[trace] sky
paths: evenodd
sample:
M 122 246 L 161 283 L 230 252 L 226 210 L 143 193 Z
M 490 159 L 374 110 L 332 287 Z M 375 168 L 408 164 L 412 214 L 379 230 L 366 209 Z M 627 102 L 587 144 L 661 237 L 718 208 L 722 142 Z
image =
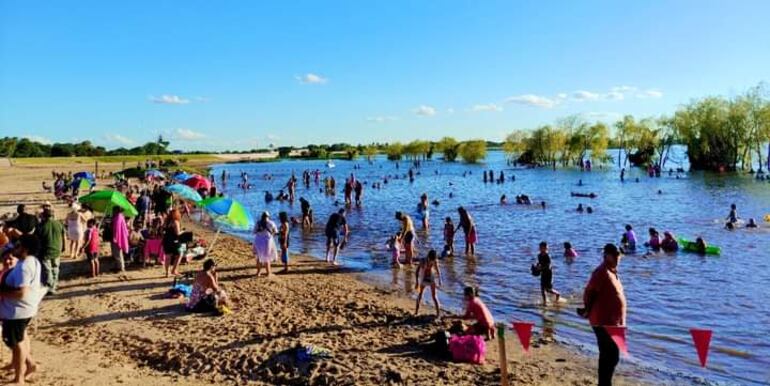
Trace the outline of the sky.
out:
M 136 146 L 162 135 L 171 141 L 171 148 L 189 150 L 238 150 L 313 143 L 362 143 L 437 139 L 446 135 L 462 139 L 481 138 L 499 142 L 512 130 L 533 128 L 576 113 L 588 122 L 599 120 L 611 122 L 626 114 L 653 116 L 672 113 L 679 106 L 697 98 L 713 95 L 734 96 L 763 81 L 770 81 L 770 1 L 651 0 L 647 1 L 362 1 L 64 1 L 0 0 L 0 136 L 27 137 L 48 142 L 90 141 L 109 148 Z

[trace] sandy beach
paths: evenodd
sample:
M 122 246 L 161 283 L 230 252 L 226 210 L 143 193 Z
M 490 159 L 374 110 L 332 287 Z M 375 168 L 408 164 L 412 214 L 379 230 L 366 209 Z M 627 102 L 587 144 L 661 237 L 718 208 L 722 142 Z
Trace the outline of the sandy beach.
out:
M 449 327 L 449 320 L 435 321 L 427 304 L 421 316 L 413 316 L 414 301 L 402 293 L 363 282 L 358 274 L 339 267 L 332 267 L 311 257 L 293 255 L 290 274 L 255 278 L 254 260 L 247 241 L 223 235 L 210 255 L 216 259 L 221 282 L 234 302 L 233 313 L 218 318 L 186 313 L 178 300 L 165 296 L 172 283 L 160 266 L 142 269 L 132 267 L 125 276 L 108 273 L 97 279 L 85 278 L 86 261 L 64 259 L 59 294 L 44 300 L 33 330 L 33 352 L 40 365 L 36 385 L 157 385 L 173 383 L 183 385 L 216 384 L 345 385 L 403 384 L 414 385 L 500 385 L 497 342 L 489 342 L 485 365 L 455 364 L 424 353 L 423 345 L 437 330 Z M 538 336 L 533 337 L 535 347 L 525 356 L 513 333 L 506 336 L 510 379 L 512 385 L 595 385 L 595 355 L 586 355 Z M 51 169 L 80 171 L 80 165 L 17 166 L 0 168 L 0 213 L 11 212 L 16 203 L 38 204 L 50 200 L 63 218 L 64 206 L 39 187 L 42 180 L 50 181 Z M 298 367 L 287 352 L 297 346 L 311 344 L 331 350 L 331 358 Z M 615 380 L 620 385 L 643 384 L 638 371 L 622 362 Z M 182 225 L 204 239 L 213 239 L 213 232 L 189 221 Z M 182 267 L 183 272 L 200 270 L 200 261 Z M 112 266 L 109 257 L 102 257 L 103 273 Z M 8 349 L 1 350 L 4 362 L 11 358 Z M 121 165 L 103 165 L 113 171 Z

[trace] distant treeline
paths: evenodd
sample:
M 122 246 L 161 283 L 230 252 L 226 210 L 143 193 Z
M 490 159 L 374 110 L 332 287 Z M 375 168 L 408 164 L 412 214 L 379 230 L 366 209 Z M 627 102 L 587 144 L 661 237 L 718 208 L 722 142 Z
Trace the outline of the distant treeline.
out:
M 681 143 L 687 147 L 687 154 L 691 168 L 695 170 L 726 170 L 751 169 L 755 164 L 761 171 L 768 160 L 762 156 L 770 137 L 770 101 L 766 84 L 762 83 L 743 94 L 732 98 L 718 97 L 709 97 L 693 101 L 679 108 L 673 115 L 637 119 L 629 114 L 613 124 L 614 135 L 610 135 L 610 126 L 600 122 L 594 123 L 585 122 L 578 115 L 560 119 L 551 125 L 545 125 L 532 130 L 516 130 L 507 137 L 503 147 L 509 157 L 522 163 L 555 166 L 577 165 L 588 159 L 598 162 L 609 161 L 608 148 L 618 149 L 618 164 L 623 166 L 629 163 L 636 166 L 654 165 L 664 168 L 669 157 L 671 146 Z
M 686 145 L 691 168 L 697 170 L 729 170 L 748 169 L 757 165 L 761 171 L 768 160 L 762 157 L 770 137 L 770 94 L 765 83 L 760 84 L 733 98 L 711 97 L 696 100 L 677 109 L 673 115 L 638 119 L 628 115 L 610 125 L 600 122 L 587 122 L 577 115 L 559 119 L 554 124 L 541 126 L 533 130 L 515 130 L 501 143 L 481 140 L 459 141 L 451 137 L 445 137 L 438 141 L 415 140 L 407 143 L 395 142 L 391 143 L 311 145 L 304 147 L 283 147 L 242 151 L 227 151 L 223 153 L 253 153 L 277 151 L 279 158 L 289 157 L 318 159 L 337 158 L 352 159 L 363 157 L 370 159 L 378 154 L 385 154 L 389 160 L 412 159 L 432 159 L 435 153 L 441 153 L 443 160 L 452 162 L 459 158 L 471 164 L 485 159 L 488 148 L 502 148 L 513 162 L 551 167 L 577 165 L 589 159 L 599 163 L 611 160 L 608 149 L 617 149 L 619 166 L 631 165 L 640 166 L 654 165 L 664 168 L 669 157 L 671 147 L 676 144 Z M 52 157 L 126 155 L 160 155 L 172 153 L 200 154 L 205 152 L 171 152 L 162 137 L 141 146 L 108 150 L 101 146 L 94 146 L 91 142 L 42 144 L 25 138 L 5 137 L 0 140 L 0 157 Z
M 144 155 L 158 155 L 169 154 L 167 147 L 169 143 L 161 138 L 156 142 L 149 142 L 141 146 L 134 147 L 129 149 L 125 148 L 119 148 L 108 150 L 101 146 L 95 146 L 89 141 L 84 141 L 77 143 L 60 143 L 46 144 L 31 140 L 27 138 L 8 137 L 0 138 L 0 157 L 13 157 L 17 158 L 36 157 L 61 157 L 84 156 L 94 157 L 99 156 Z

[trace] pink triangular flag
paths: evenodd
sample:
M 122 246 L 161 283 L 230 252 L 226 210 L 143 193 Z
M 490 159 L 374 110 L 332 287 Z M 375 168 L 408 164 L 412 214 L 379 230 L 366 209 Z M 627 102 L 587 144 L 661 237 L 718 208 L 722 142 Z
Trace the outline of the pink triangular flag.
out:
M 703 329 L 696 329 L 692 328 L 690 332 L 692 336 L 699 359 L 701 366 L 705 368 L 707 360 L 709 348 L 712 335 L 712 331 Z
M 627 355 L 628 355 L 628 350 L 626 342 L 626 327 L 622 326 L 604 326 L 605 330 L 615 343 L 620 351 Z
M 513 327 L 517 334 L 525 353 L 528 353 L 530 344 L 531 337 L 531 333 L 534 323 L 528 322 L 513 322 Z

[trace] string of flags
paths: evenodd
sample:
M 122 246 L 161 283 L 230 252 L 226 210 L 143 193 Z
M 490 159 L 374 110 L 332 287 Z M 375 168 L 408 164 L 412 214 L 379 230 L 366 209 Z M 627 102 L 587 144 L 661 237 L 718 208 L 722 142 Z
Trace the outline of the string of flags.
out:
M 701 367 L 706 367 L 712 334 L 712 330 L 691 328 L 690 332 L 699 360 Z M 525 353 L 529 352 L 532 331 L 534 324 L 530 322 L 514 321 L 512 324 L 513 329 L 516 333 Z M 604 329 L 615 343 L 620 351 L 626 356 L 628 356 L 628 347 L 626 341 L 626 332 L 627 328 L 624 326 L 603 326 Z

